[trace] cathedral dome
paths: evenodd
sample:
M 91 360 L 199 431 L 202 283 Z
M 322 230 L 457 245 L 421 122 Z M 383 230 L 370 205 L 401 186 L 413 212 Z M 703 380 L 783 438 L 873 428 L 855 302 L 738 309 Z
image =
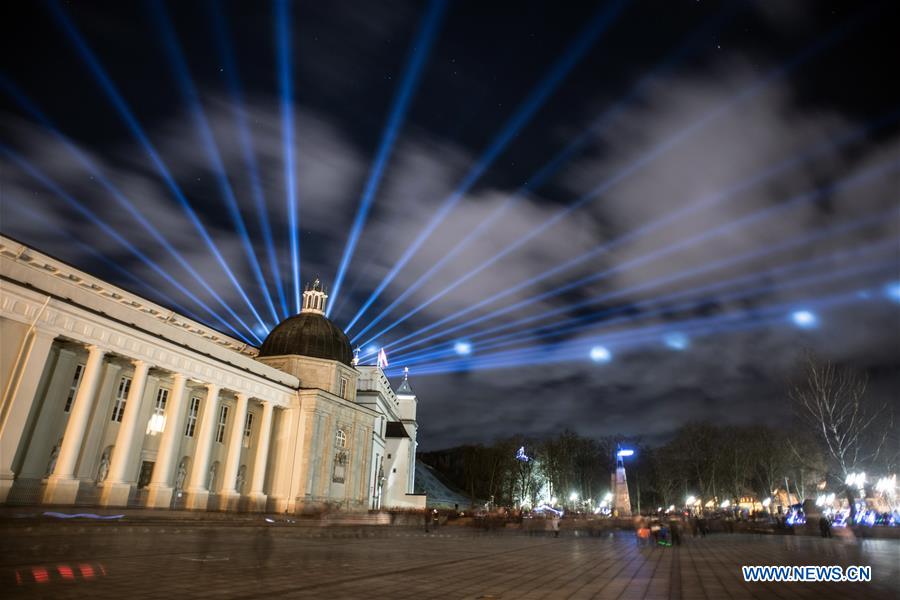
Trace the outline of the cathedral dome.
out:
M 324 315 L 327 296 L 321 288 L 318 280 L 303 294 L 303 308 L 301 312 L 283 321 L 271 330 L 261 346 L 258 356 L 300 355 L 329 360 L 335 360 L 351 366 L 353 354 L 349 338 L 344 332 Z

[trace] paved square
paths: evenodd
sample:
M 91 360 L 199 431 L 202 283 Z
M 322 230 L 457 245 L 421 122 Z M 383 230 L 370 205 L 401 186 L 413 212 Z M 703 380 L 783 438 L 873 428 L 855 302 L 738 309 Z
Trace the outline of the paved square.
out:
M 298 524 L 198 523 L 172 522 L 126 523 L 15 523 L 3 523 L 0 562 L 3 597 L 90 598 L 480 598 L 526 599 L 551 598 L 896 598 L 900 592 L 900 542 L 893 540 L 864 540 L 850 545 L 839 540 L 792 536 L 715 535 L 673 548 L 637 547 L 631 535 L 577 536 L 567 531 L 559 538 L 504 532 L 497 534 L 450 526 L 432 533 L 406 528 L 324 528 Z M 873 583 L 743 583 L 740 565 L 872 565 Z

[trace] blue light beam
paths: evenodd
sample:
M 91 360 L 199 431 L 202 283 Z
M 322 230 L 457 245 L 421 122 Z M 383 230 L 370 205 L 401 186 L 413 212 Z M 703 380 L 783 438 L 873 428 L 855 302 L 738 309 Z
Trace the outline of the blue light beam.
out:
M 560 344 L 550 344 L 522 351 L 514 351 L 502 356 L 490 359 L 486 357 L 478 361 L 464 361 L 454 360 L 417 367 L 416 372 L 417 376 L 433 375 L 460 372 L 525 367 L 531 365 L 584 360 L 585 353 L 599 340 L 586 339 Z M 791 309 L 789 304 L 773 306 L 750 315 L 743 313 L 734 314 L 715 319 L 697 319 L 675 323 L 675 326 L 695 337 L 750 330 L 783 322 L 785 311 Z M 630 337 L 617 342 L 612 346 L 619 353 L 641 347 L 645 344 L 655 344 L 664 330 L 654 325 L 641 332 L 630 332 Z M 855 292 L 811 300 L 807 305 L 813 305 L 819 310 L 838 308 L 855 301 Z M 604 344 L 608 344 L 609 336 L 602 338 Z
M 246 340 L 244 336 L 200 299 L 176 280 L 160 266 L 80 202 L 65 192 L 59 186 L 30 163 L 5 146 L 0 143 L 0 153 L 64 201 L 87 220 L 93 223 L 113 239 L 125 247 L 143 263 L 187 297 L 201 307 L 222 324 L 240 338 Z M 252 337 L 260 343 L 259 339 L 250 329 Z
M 339 294 L 348 268 L 372 204 L 378 191 L 384 171 L 392 152 L 394 144 L 419 81 L 419 77 L 430 51 L 431 46 L 442 19 L 446 6 L 446 0 L 432 0 L 410 51 L 409 59 L 375 157 L 340 263 L 332 290 L 326 316 L 329 316 Z
M 451 291 L 511 254 L 561 221 L 577 209 L 595 200 L 629 177 L 743 102 L 750 100 L 776 81 L 784 77 L 823 50 L 843 37 L 862 18 L 857 18 L 846 25 L 838 28 L 818 43 L 808 48 L 784 65 L 777 67 L 737 94 L 718 108 L 668 138 L 648 153 L 560 211 L 477 267 L 469 270 L 461 277 L 370 338 L 377 338 L 419 312 Z M 740 188 L 756 185 L 759 179 L 764 179 L 794 166 L 800 159 L 795 158 L 786 160 L 766 171 L 737 185 L 735 189 L 705 202 L 710 203 L 737 192 Z M 600 252 L 607 252 L 611 245 L 603 245 L 527 281 L 524 285 L 530 285 L 590 259 Z M 614 242 L 621 243 L 645 232 L 645 228 L 661 226 L 671 219 L 683 216 L 684 212 L 699 210 L 703 205 L 688 207 L 654 223 L 649 224 Z M 850 133 L 840 145 L 856 139 L 862 134 L 859 130 Z M 888 122 L 896 118 L 896 112 L 881 120 Z M 813 149 L 812 156 L 821 152 Z
M 618 265 L 611 269 L 581 278 L 570 283 L 531 297 L 508 306 L 417 340 L 416 345 L 440 336 L 448 334 L 531 304 L 606 278 L 614 273 L 638 266 L 655 259 L 692 246 L 716 236 L 726 233 L 745 225 L 750 224 L 829 194 L 871 182 L 875 178 L 889 173 L 900 167 L 900 161 L 886 161 L 857 174 L 849 176 L 824 188 L 817 189 L 794 197 L 783 203 L 749 214 L 737 220 L 706 231 L 700 235 L 689 238 Z M 485 299 L 385 345 L 385 348 L 389 348 L 494 302 L 501 298 L 530 285 L 531 279 Z
M 214 2 L 209 2 L 219 51 L 223 61 L 225 78 L 232 101 L 231 106 L 239 137 L 244 161 L 249 175 L 251 192 L 267 254 L 271 276 L 275 283 L 282 315 L 285 319 L 290 315 L 277 257 L 265 196 L 261 185 L 252 136 L 247 121 L 245 107 L 237 64 L 229 40 L 228 27 L 220 5 Z
M 162 3 L 153 3 L 151 12 L 162 35 L 163 47 L 173 68 L 183 100 L 188 106 L 195 126 L 211 164 L 213 174 L 231 220 L 235 228 L 252 272 L 266 304 L 270 311 L 275 324 L 280 321 L 250 238 L 248 231 L 229 180 L 213 135 L 172 25 Z M 265 330 L 270 328 L 261 318 L 259 314 L 253 312 Z
M 119 205 L 173 257 L 180 266 L 198 282 L 234 320 L 251 333 L 254 331 L 220 296 L 203 277 L 142 213 L 135 207 L 134 203 L 121 192 L 77 146 L 56 128 L 53 122 L 18 88 L 0 74 L 0 86 L 19 103 L 21 107 L 44 126 L 76 159 L 113 197 Z
M 295 310 L 298 314 L 301 310 L 300 271 L 299 219 L 296 192 L 296 184 L 294 168 L 294 126 L 290 26 L 290 0 L 275 0 L 274 23 L 276 34 L 276 43 L 279 83 L 281 103 L 282 136 L 284 159 L 284 170 L 288 219 L 291 266 Z
M 492 164 L 519 132 L 531 119 L 556 89 L 567 75 L 587 52 L 602 32 L 612 24 L 624 6 L 624 0 L 614 0 L 596 14 L 566 51 L 506 123 L 501 131 L 458 187 L 443 203 L 438 211 L 420 232 L 345 328 L 349 332 L 353 327 L 407 263 L 471 187 Z
M 395 308 L 436 274 L 447 264 L 486 232 L 500 216 L 541 186 L 590 141 L 603 133 L 630 104 L 641 96 L 651 85 L 667 75 L 698 46 L 700 41 L 705 43 L 710 33 L 731 17 L 737 5 L 730 5 L 725 11 L 710 19 L 687 37 L 683 43 L 649 73 L 641 78 L 631 91 L 613 106 L 605 111 L 587 128 L 513 193 L 508 197 L 448 252 L 396 298 L 361 330 L 353 337 L 354 342 L 380 322 Z M 440 292 L 427 303 L 408 313 L 374 336 L 378 337 L 401 323 L 429 304 L 435 301 L 452 288 Z M 491 265 L 483 265 L 481 270 Z
M 116 87 L 74 25 L 57 2 L 49 2 L 48 5 L 54 18 L 64 31 L 102 89 L 131 132 L 143 147 L 168 188 L 200 235 L 218 263 L 250 311 L 262 322 L 255 307 L 248 297 L 209 234 L 171 174 Z
M 549 332 L 546 326 L 517 332 L 481 342 L 481 350 L 488 350 L 546 338 L 559 337 L 567 334 L 604 328 L 684 311 L 691 311 L 704 306 L 707 301 L 706 295 L 715 290 L 727 288 L 739 283 L 761 279 L 766 280 L 777 274 L 784 274 L 838 258 L 863 258 L 868 254 L 885 249 L 888 244 L 882 243 L 845 253 L 837 254 L 801 262 L 776 269 L 663 296 L 596 312 L 592 314 L 573 318 L 554 324 Z M 739 290 L 714 298 L 718 302 L 733 302 L 742 301 L 771 292 L 783 292 L 790 289 L 832 283 L 839 280 L 866 275 L 894 267 L 895 263 L 891 261 L 876 263 L 869 261 L 862 267 L 852 267 L 799 277 L 779 286 L 767 285 L 745 290 Z M 450 350 L 427 350 L 410 353 L 395 355 L 395 361 L 405 364 L 413 364 L 454 355 Z M 663 336 L 668 346 L 677 350 L 687 349 L 689 337 L 684 331 L 674 331 Z M 671 306 L 664 303 L 687 296 L 694 296 L 705 294 L 700 298 L 696 298 Z M 599 322 L 599 318 L 622 313 L 627 315 Z M 626 314 L 633 310 L 645 311 L 636 316 Z

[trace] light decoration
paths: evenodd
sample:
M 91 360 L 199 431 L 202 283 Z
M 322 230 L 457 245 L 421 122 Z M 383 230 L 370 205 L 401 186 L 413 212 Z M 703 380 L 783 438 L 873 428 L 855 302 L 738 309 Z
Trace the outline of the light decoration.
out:
M 579 497 L 579 494 L 576 492 L 572 492 L 570 495 L 569 500 L 575 502 L 573 501 L 577 501 Z
M 633 449 L 619 449 L 616 454 L 616 456 L 620 458 L 633 456 L 631 455 L 635 454 Z
M 865 486 L 866 480 L 866 473 L 862 472 L 856 473 L 855 472 L 847 475 L 845 482 L 846 485 L 856 487 L 861 491 L 863 491 Z
M 610 362 L 612 358 L 612 354 L 608 349 L 603 346 L 594 346 L 590 351 L 590 357 L 593 362 L 598 363 L 606 363 Z
M 695 496 L 691 495 L 686 498 L 685 502 L 687 506 L 692 506 L 696 504 L 697 500 Z
M 817 497 L 816 501 L 816 505 L 822 507 L 829 506 L 833 504 L 835 499 L 835 493 L 831 493 L 829 494 L 822 494 Z
M 771 504 L 771 500 L 772 501 L 771 497 L 767 497 L 762 501 L 762 505 L 764 508 L 768 508 Z
M 728 508 L 732 505 L 731 504 L 730 500 L 726 500 L 721 503 L 720 507 L 724 509 L 727 508 Z
M 527 456 L 525 452 L 525 447 L 521 446 L 517 451 L 515 456 L 516 460 L 523 462 L 529 462 L 532 460 L 531 457 Z
M 789 525 L 798 525 L 806 523 L 805 515 L 798 509 L 792 508 L 786 518 L 786 523 Z
M 890 477 L 881 477 L 876 483 L 875 487 L 876 491 L 883 494 L 894 498 L 897 494 L 897 488 L 896 473 Z
M 554 496 L 555 497 L 551 497 L 550 502 L 551 505 L 556 506 L 558 503 L 558 498 Z
M 555 509 L 548 505 L 545 504 L 535 508 L 535 512 L 550 512 L 558 516 L 562 516 L 564 511 Z

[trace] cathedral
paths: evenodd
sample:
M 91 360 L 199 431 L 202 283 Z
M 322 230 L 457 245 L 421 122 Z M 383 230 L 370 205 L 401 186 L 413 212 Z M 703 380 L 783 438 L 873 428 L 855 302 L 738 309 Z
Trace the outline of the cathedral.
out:
M 380 367 L 359 365 L 346 334 L 325 316 L 328 297 L 318 280 L 303 293 L 302 311 L 275 326 L 259 349 L 6 237 L 0 240 L 0 503 L 302 513 L 319 511 L 425 507 L 425 496 L 414 494 L 417 398 L 406 375 L 395 391 Z

